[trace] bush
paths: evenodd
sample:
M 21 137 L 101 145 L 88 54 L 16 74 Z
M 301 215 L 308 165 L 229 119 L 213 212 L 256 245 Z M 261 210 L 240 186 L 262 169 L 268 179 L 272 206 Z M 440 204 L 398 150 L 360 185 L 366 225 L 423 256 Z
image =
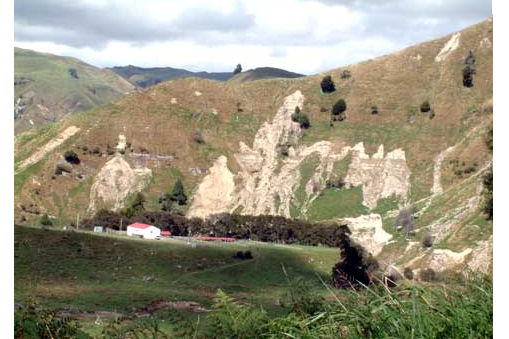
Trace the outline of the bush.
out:
M 74 151 L 70 150 L 69 150 L 65 152 L 63 158 L 64 156 L 65 161 L 72 164 L 79 164 L 80 162 L 80 160 L 78 156 Z
M 431 268 L 427 268 L 427 269 L 422 270 L 420 274 L 420 279 L 423 281 L 431 282 L 437 280 L 437 275 L 435 271 Z
M 233 73 L 235 75 L 242 72 L 242 68 L 241 64 L 237 64 L 237 65 L 234 70 Z
M 483 187 L 484 185 L 483 192 L 484 204 L 483 211 L 487 216 L 488 221 L 493 219 L 493 169 L 491 166 L 489 169 L 483 177 Z
M 199 144 L 205 144 L 205 141 L 200 131 L 196 131 L 193 137 L 193 140 Z
M 14 339 L 25 339 L 36 338 L 47 339 L 92 338 L 80 330 L 80 327 L 77 321 L 64 317 L 57 316 L 57 311 L 41 310 L 32 305 L 28 307 L 23 307 L 19 310 L 16 310 L 14 316 Z
M 371 114 L 374 115 L 379 113 L 378 110 L 377 106 L 376 105 L 372 105 L 374 106 L 371 106 Z
M 435 113 L 434 109 L 431 109 L 430 111 L 429 118 L 430 120 L 434 118 L 435 117 Z
M 404 270 L 404 274 L 405 278 L 409 280 L 413 280 L 414 276 L 414 272 L 413 271 L 410 267 L 406 267 Z
M 430 111 L 431 109 L 430 105 L 428 101 L 424 101 L 421 105 L 420 107 L 420 111 L 424 113 L 426 113 Z
M 245 251 L 247 252 L 239 251 L 238 251 L 234 257 L 234 258 L 242 260 L 246 260 L 253 259 L 251 251 Z
M 77 70 L 73 68 L 69 68 L 68 71 L 71 77 L 75 79 L 79 79 L 78 78 Z
M 134 213 L 134 215 L 141 213 L 141 212 L 145 211 L 144 202 L 145 204 L 146 200 L 144 196 L 141 192 L 138 192 L 135 197 L 133 201 L 130 206 L 130 207 Z
M 492 129 L 491 127 L 486 136 L 485 142 L 487 147 L 490 151 L 493 151 L 493 127 Z
M 476 61 L 472 51 L 469 51 L 469 54 L 465 60 L 465 63 L 466 67 L 462 69 L 463 79 L 463 86 L 468 88 L 473 87 L 473 76 L 476 72 L 475 71 L 475 63 Z
M 415 211 L 413 207 L 408 207 L 410 208 L 403 209 L 399 211 L 399 213 L 394 222 L 394 226 L 396 227 L 400 227 L 405 231 L 407 235 L 414 230 L 414 218 L 413 213 L 414 215 Z
M 310 127 L 310 124 L 308 116 L 304 113 L 303 114 L 298 106 L 297 107 L 296 105 L 294 115 L 293 113 L 291 117 L 292 121 L 299 123 L 301 128 L 304 129 L 306 129 Z
M 40 224 L 43 226 L 52 226 L 53 224 L 53 223 L 47 214 L 43 214 L 40 220 Z
M 432 247 L 433 245 L 433 238 L 430 233 L 425 233 L 422 238 L 422 243 L 423 247 L 428 248 Z
M 327 108 L 322 106 L 320 109 L 320 112 L 325 113 L 323 112 L 328 112 L 328 109 Z
M 345 111 L 347 107 L 346 103 L 344 99 L 340 99 L 333 105 L 332 110 L 332 114 L 336 116 L 340 115 Z
M 341 79 L 346 79 L 351 77 L 351 72 L 348 70 L 344 70 L 341 72 L 341 76 L 340 74 Z
M 322 80 L 320 85 L 321 85 L 322 92 L 326 93 L 330 93 L 335 91 L 336 90 L 335 85 L 330 75 L 326 75 Z

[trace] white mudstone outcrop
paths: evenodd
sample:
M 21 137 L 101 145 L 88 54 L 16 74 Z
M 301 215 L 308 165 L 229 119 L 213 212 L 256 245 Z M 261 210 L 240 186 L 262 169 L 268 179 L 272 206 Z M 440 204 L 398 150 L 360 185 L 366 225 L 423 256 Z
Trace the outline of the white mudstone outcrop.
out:
M 20 170 L 40 161 L 43 158 L 50 152 L 52 151 L 63 143 L 68 139 L 80 131 L 80 128 L 74 126 L 70 126 L 67 128 L 57 136 L 51 139 L 47 144 L 42 147 L 36 152 L 22 162 L 19 167 Z
M 347 218 L 339 219 L 340 222 L 345 222 L 348 226 L 351 232 L 352 232 L 351 237 L 365 249 L 375 256 L 379 254 L 387 243 L 392 239 L 392 235 L 388 233 L 383 229 L 381 216 L 378 214 L 370 214 L 368 215 L 364 215 L 354 218 Z
M 124 206 L 124 201 L 130 193 L 139 192 L 147 185 L 151 177 L 152 173 L 151 169 L 147 168 L 131 168 L 130 166 L 120 154 L 116 154 L 112 159 L 106 162 L 94 179 L 90 193 L 90 201 L 88 210 L 93 213 L 96 209 L 96 206 L 101 199 L 104 204 L 113 205 L 113 210 L 118 210 Z
M 451 36 L 450 40 L 446 43 L 435 58 L 435 62 L 440 62 L 446 59 L 448 55 L 456 49 L 459 45 L 459 44 L 461 33 L 458 32 Z
M 378 151 L 371 157 L 365 153 L 364 146 L 362 142 L 353 147 L 351 161 L 345 181 L 348 185 L 355 186 L 363 185 L 363 204 L 370 208 L 376 207 L 377 201 L 382 198 L 386 198 L 395 195 L 400 197 L 406 200 L 408 194 L 410 185 L 409 181 L 410 175 L 410 171 L 406 163 L 405 151 L 398 149 L 388 153 L 384 158 L 384 150 L 383 145 L 380 145 Z
M 227 166 L 227 158 L 224 156 L 220 156 L 209 170 L 209 172 L 200 183 L 194 196 L 192 204 L 188 213 L 188 217 L 197 217 L 204 218 L 212 214 L 227 212 L 229 212 L 232 204 L 233 194 L 235 186 L 233 174 L 230 171 Z
M 442 163 L 444 159 L 454 148 L 455 147 L 450 147 L 440 153 L 439 154 L 435 159 L 434 161 L 433 174 L 433 185 L 431 189 L 431 194 L 434 195 L 442 194 L 443 193 L 443 189 L 441 185 L 441 169 Z

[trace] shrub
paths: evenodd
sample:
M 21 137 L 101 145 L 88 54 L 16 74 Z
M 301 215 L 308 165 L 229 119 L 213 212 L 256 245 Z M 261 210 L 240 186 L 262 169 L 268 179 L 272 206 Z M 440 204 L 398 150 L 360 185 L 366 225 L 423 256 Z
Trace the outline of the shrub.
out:
M 327 108 L 322 106 L 320 109 L 320 112 L 325 113 L 323 112 L 328 112 L 328 109 Z
M 431 268 L 427 268 L 427 269 L 422 270 L 420 274 L 420 279 L 423 281 L 431 282 L 437 280 L 437 275 L 435 271 Z
M 430 233 L 425 233 L 422 238 L 422 243 L 423 247 L 428 248 L 432 247 L 433 245 L 433 238 Z
M 46 339 L 91 338 L 80 330 L 80 327 L 77 321 L 64 317 L 59 317 L 56 311 L 44 310 L 37 309 L 36 306 L 31 305 L 28 307 L 23 307 L 19 310 L 16 310 L 14 316 L 14 338 L 18 339 L 39 338 Z
M 431 108 L 429 103 L 428 101 L 424 101 L 421 105 L 420 107 L 420 111 L 424 113 L 425 113 L 429 112 Z
M 78 156 L 74 151 L 70 150 L 69 150 L 64 153 L 64 158 L 68 163 L 75 164 L 79 164 L 80 162 L 80 160 Z
M 410 267 L 406 267 L 404 270 L 404 275 L 406 279 L 413 280 L 414 276 L 414 272 L 413 271 Z
M 344 99 L 340 99 L 333 105 L 332 110 L 332 114 L 336 116 L 338 116 L 342 114 L 346 109 L 347 108 L 346 103 Z
M 52 226 L 53 224 L 53 223 L 47 214 L 43 214 L 40 220 L 40 224 L 43 226 Z
M 330 75 L 326 75 L 322 80 L 320 85 L 321 85 L 322 92 L 326 93 L 330 93 L 335 91 L 336 90 L 335 85 Z
M 234 70 L 233 73 L 235 75 L 242 72 L 242 68 L 241 64 L 237 64 L 237 65 Z
M 78 78 L 77 70 L 73 68 L 69 68 L 68 71 L 71 77 L 75 79 L 79 79 Z
M 400 227 L 405 231 L 407 235 L 414 230 L 414 218 L 413 214 L 415 213 L 413 206 L 409 208 L 400 210 L 399 213 L 394 222 L 394 226 L 396 227 Z
M 205 144 L 205 141 L 200 131 L 196 131 L 193 137 L 193 140 L 199 144 Z
M 145 209 L 144 204 L 146 201 L 145 197 L 144 196 L 141 192 L 138 192 L 135 197 L 132 203 L 131 203 L 130 207 L 133 211 L 135 215 L 140 213 L 144 211 Z
M 185 193 L 183 183 L 181 179 L 180 178 L 175 182 L 170 199 L 173 201 L 177 201 L 179 205 L 185 205 L 187 201 L 187 197 Z
M 431 109 L 430 111 L 429 118 L 430 120 L 434 118 L 435 117 L 435 113 L 434 109 Z
M 344 70 L 341 72 L 341 76 L 340 74 L 341 79 L 346 79 L 351 77 L 351 72 L 348 70 Z
M 487 147 L 490 151 L 493 151 L 493 127 L 492 129 L 491 127 L 486 136 L 485 142 Z
M 308 116 L 304 113 L 303 114 L 298 106 L 297 107 L 296 105 L 294 115 L 293 113 L 291 117 L 292 121 L 299 123 L 301 128 L 306 129 L 310 127 L 310 124 Z
M 374 106 L 371 106 L 371 114 L 374 115 L 379 113 L 378 110 L 377 106 L 376 105 L 372 105 Z

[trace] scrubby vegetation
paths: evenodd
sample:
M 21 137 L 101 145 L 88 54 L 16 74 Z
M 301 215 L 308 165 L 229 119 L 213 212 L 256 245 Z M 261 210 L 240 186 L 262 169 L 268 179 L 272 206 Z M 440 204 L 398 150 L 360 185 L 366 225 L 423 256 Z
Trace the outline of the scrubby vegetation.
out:
M 331 93 L 335 91 L 336 90 L 335 85 L 330 75 L 326 75 L 322 80 L 320 85 L 323 93 Z
M 339 99 L 334 105 L 332 108 L 332 120 L 336 121 L 341 121 L 345 119 L 346 117 L 345 112 L 347 107 L 346 103 L 344 99 Z
M 80 162 L 80 160 L 78 156 L 75 151 L 69 150 L 64 153 L 64 158 L 68 163 L 73 164 L 79 164 Z
M 476 72 L 475 65 L 476 60 L 474 56 L 472 51 L 469 51 L 469 54 L 465 60 L 465 66 L 462 71 L 463 77 L 463 86 L 468 88 L 473 87 L 473 76 Z
M 300 108 L 297 106 L 296 105 L 295 110 L 291 117 L 292 121 L 295 122 L 299 123 L 301 128 L 306 129 L 310 127 L 310 122 L 308 117 L 305 113 L 301 112 Z
M 483 192 L 484 202 L 484 206 L 483 210 L 489 220 L 493 220 L 493 169 L 491 166 L 489 169 L 483 177 L 483 185 L 484 187 Z

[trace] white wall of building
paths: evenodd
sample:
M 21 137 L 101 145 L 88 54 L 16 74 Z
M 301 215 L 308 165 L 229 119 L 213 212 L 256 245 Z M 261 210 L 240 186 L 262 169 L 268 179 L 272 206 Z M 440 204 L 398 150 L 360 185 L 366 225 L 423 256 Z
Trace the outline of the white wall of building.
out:
M 144 229 L 128 226 L 127 229 L 127 235 L 130 236 L 141 236 L 146 239 L 154 239 L 159 236 L 160 236 L 160 229 L 154 226 L 151 226 Z

